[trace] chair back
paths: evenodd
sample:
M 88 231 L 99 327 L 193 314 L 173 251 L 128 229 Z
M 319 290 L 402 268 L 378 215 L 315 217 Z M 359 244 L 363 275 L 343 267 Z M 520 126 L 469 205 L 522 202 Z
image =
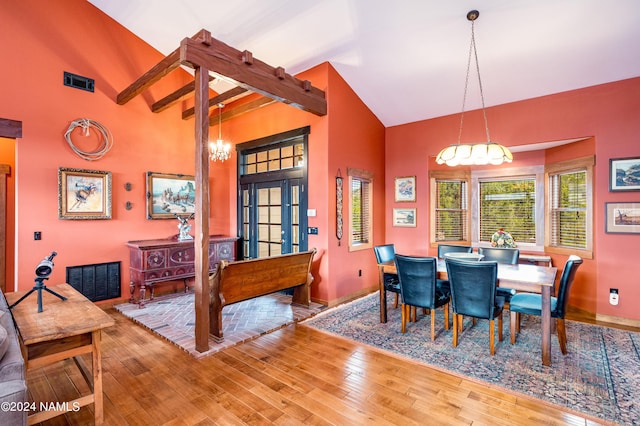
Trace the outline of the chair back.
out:
M 400 255 L 396 255 L 395 260 L 400 286 L 400 291 L 402 303 L 414 306 L 433 309 L 436 309 L 436 298 L 437 260 L 432 257 L 417 257 Z
M 453 252 L 472 253 L 472 246 L 454 245 L 444 244 L 438 244 L 438 258 L 444 258 L 444 254 L 447 253 Z
M 394 244 L 388 244 L 384 245 L 379 245 L 374 247 L 374 251 L 378 264 L 388 262 L 394 260 L 395 254 L 395 248 Z
M 559 283 L 557 298 L 557 304 L 555 312 L 551 312 L 553 316 L 559 318 L 564 318 L 566 313 L 566 307 L 567 307 L 570 290 L 574 280 L 577 269 L 583 262 L 582 258 L 572 254 L 568 259 L 563 270 Z
M 494 247 L 488 248 L 478 247 L 478 253 L 484 256 L 480 261 L 495 261 L 499 263 L 508 264 L 517 264 L 519 260 L 519 249 L 515 248 L 496 248 Z
M 446 257 L 445 262 L 451 289 L 453 313 L 484 319 L 495 319 L 497 309 L 496 302 L 497 274 L 498 265 L 496 261 L 476 262 L 470 262 Z

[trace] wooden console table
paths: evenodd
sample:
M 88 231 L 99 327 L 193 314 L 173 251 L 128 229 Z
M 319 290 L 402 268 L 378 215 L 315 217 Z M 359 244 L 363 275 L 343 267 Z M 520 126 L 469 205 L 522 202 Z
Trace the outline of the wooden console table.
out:
M 72 410 L 94 403 L 95 425 L 103 425 L 103 394 L 101 352 L 101 329 L 114 325 L 114 320 L 101 309 L 68 284 L 60 284 L 49 288 L 54 292 L 68 299 L 64 301 L 46 291 L 42 291 L 43 311 L 38 314 L 37 296 L 35 292 L 13 308 L 12 312 L 20 339 L 27 372 L 31 370 L 70 358 L 73 358 L 92 392 L 60 406 Z M 49 410 L 37 412 L 28 416 L 28 425 L 36 424 L 65 413 L 66 411 Z M 28 292 L 26 291 L 5 294 L 7 301 L 10 306 Z M 88 371 L 79 356 L 83 354 L 92 354 L 92 370 Z
M 188 289 L 188 280 L 195 277 L 195 250 L 193 241 L 178 241 L 174 239 L 156 239 L 150 240 L 129 241 L 127 245 L 130 251 L 130 303 L 136 303 L 134 294 L 137 287 L 139 289 L 138 302 L 140 307 L 144 307 L 146 287 L 150 287 L 150 300 L 154 300 L 154 283 L 179 280 L 184 280 L 185 293 Z M 212 235 L 209 239 L 209 269 L 212 274 L 220 260 L 236 260 L 236 253 L 237 237 L 226 237 L 218 235 Z

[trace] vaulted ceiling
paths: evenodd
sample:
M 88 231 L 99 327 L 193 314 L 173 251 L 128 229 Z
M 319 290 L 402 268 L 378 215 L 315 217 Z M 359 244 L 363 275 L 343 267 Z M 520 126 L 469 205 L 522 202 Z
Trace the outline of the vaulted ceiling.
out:
M 640 76 L 640 23 L 640 0 L 488 0 L 482 1 L 386 0 L 88 0 L 93 4 L 166 56 L 177 48 L 181 40 L 205 28 L 215 38 L 241 51 L 248 50 L 257 58 L 275 67 L 282 67 L 290 74 L 296 74 L 328 60 L 386 127 L 461 112 L 472 24 L 465 17 L 469 10 L 478 9 L 481 14 L 475 24 L 476 43 L 486 105 L 490 106 Z M 477 77 L 472 73 L 465 110 L 480 108 Z M 230 88 L 212 83 L 212 89 L 222 93 Z

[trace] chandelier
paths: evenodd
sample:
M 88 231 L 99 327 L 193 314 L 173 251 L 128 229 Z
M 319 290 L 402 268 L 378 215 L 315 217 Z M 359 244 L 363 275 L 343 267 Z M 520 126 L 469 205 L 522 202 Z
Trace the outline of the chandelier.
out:
M 474 22 L 480 16 L 477 10 L 468 11 L 467 18 L 471 23 L 471 40 L 469 52 L 462 109 L 458 139 L 458 143 L 449 146 L 440 151 L 436 158 L 437 164 L 447 164 L 448 166 L 467 165 L 498 165 L 504 162 L 510 163 L 513 158 L 512 154 L 508 148 L 496 143 L 492 142 L 490 138 L 484 99 L 477 54 L 474 29 Z M 482 109 L 487 139 L 487 143 L 465 144 L 460 143 L 462 134 L 464 114 L 471 62 L 472 52 L 475 59 L 475 61 L 482 104 Z
M 216 161 L 224 161 L 230 158 L 230 143 L 226 142 L 222 139 L 222 133 L 221 129 L 222 119 L 222 109 L 225 105 L 223 103 L 219 103 L 218 106 L 219 110 L 218 115 L 218 129 L 219 133 L 217 141 L 209 143 L 210 155 L 211 160 Z

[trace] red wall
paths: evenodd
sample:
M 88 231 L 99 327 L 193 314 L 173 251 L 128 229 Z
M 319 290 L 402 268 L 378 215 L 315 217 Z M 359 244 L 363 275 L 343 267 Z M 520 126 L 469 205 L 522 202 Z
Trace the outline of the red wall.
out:
M 640 201 L 637 192 L 608 192 L 609 158 L 640 156 L 640 143 L 636 140 L 640 129 L 640 78 L 631 79 L 494 107 L 487 110 L 488 119 L 492 140 L 511 146 L 584 137 L 594 137 L 587 141 L 549 150 L 544 154 L 514 154 L 514 163 L 505 167 L 548 163 L 592 154 L 596 155 L 594 206 L 594 258 L 585 262 L 579 271 L 571 297 L 571 305 L 602 315 L 636 320 L 640 319 L 636 301 L 640 298 L 640 283 L 637 278 L 637 251 L 640 246 L 640 236 L 606 234 L 604 228 L 604 202 Z M 386 223 L 386 240 L 397 244 L 399 251 L 434 254 L 436 249 L 428 249 L 429 234 L 428 175 L 430 168 L 435 166 L 434 158 L 443 147 L 456 142 L 459 128 L 459 115 L 454 115 L 388 128 L 386 134 L 386 192 L 392 194 L 394 176 L 417 175 L 418 207 L 418 224 L 416 229 L 392 227 L 389 219 Z M 479 115 L 477 111 L 465 114 L 463 142 L 486 140 Z M 620 289 L 620 302 L 618 306 L 608 304 L 608 294 L 611 287 Z M 386 216 L 390 219 L 392 209 L 396 204 L 389 196 L 386 201 Z M 563 265 L 567 256 L 553 256 L 555 265 Z
M 180 119 L 181 104 L 158 114 L 151 113 L 149 105 L 192 78 L 180 70 L 123 106 L 115 104 L 117 94 L 159 61 L 163 56 L 83 0 L 40 1 L 26 0 L 18 2 L 0 2 L 0 37 L 5 65 L 0 71 L 0 117 L 23 121 L 23 137 L 16 142 L 15 162 L 16 226 L 15 268 L 19 289 L 31 289 L 35 265 L 54 249 L 59 253 L 50 283 L 64 282 L 65 266 L 122 260 L 123 296 L 127 296 L 128 253 L 124 243 L 134 239 L 161 238 L 177 233 L 175 220 L 146 220 L 145 172 L 188 173 L 194 172 L 193 121 Z M 341 246 L 335 236 L 335 177 L 339 169 L 344 177 L 349 166 L 374 172 L 374 243 L 395 242 L 401 251 L 434 254 L 428 248 L 428 172 L 439 149 L 456 141 L 460 116 L 454 115 L 386 129 L 328 63 L 298 75 L 327 92 L 329 116 L 320 117 L 283 105 L 274 105 L 223 123 L 223 137 L 238 143 L 309 125 L 309 208 L 317 210 L 317 216 L 309 218 L 309 226 L 317 226 L 320 234 L 309 237 L 309 246 L 319 250 L 314 266 L 313 298 L 332 303 L 376 287 L 377 273 L 372 251 L 348 252 L 347 237 L 350 231 L 346 222 Z M 580 137 L 594 137 L 585 146 L 560 148 L 546 153 L 516 154 L 515 166 L 595 154 L 595 256 L 581 267 L 571 303 L 598 314 L 637 320 L 640 316 L 633 303 L 640 295 L 635 262 L 640 237 L 633 235 L 611 235 L 604 232 L 604 202 L 640 201 L 636 192 L 610 193 L 608 189 L 608 159 L 614 157 L 640 156 L 640 145 L 637 141 L 640 112 L 640 78 L 494 107 L 487 110 L 492 138 L 509 146 Z M 113 218 L 109 220 L 58 220 L 58 167 L 111 171 L 113 175 Z M 211 231 L 217 233 L 236 235 L 236 156 L 229 162 L 211 164 Z M 72 152 L 62 136 L 72 120 L 86 117 L 104 124 L 114 135 L 114 148 L 102 159 L 91 163 L 81 159 Z M 417 175 L 417 228 L 391 227 L 392 198 L 394 176 Z M 95 79 L 95 94 L 62 86 L 63 70 Z M 465 139 L 484 140 L 481 116 L 472 112 L 465 116 Z M 620 288 L 620 304 L 615 308 L 608 304 L 609 287 Z M 42 241 L 33 241 L 33 231 L 42 231 Z M 564 264 L 565 257 L 554 256 L 555 264 Z M 130 193 L 123 188 L 128 181 L 134 186 Z M 125 210 L 126 201 L 133 202 L 133 210 Z
M 128 294 L 128 252 L 124 244 L 129 240 L 167 237 L 177 232 L 175 220 L 146 220 L 145 173 L 149 171 L 192 174 L 194 170 L 193 122 L 180 119 L 180 108 L 175 107 L 158 114 L 151 113 L 149 105 L 166 93 L 163 89 L 170 83 L 181 85 L 190 79 L 184 71 L 175 72 L 162 83 L 122 107 L 115 102 L 116 95 L 161 59 L 161 55 L 84 0 L 69 0 L 55 2 L 27 0 L 19 2 L 0 2 L 0 36 L 4 65 L 0 70 L 0 117 L 23 121 L 23 135 L 16 143 L 14 176 L 16 187 L 16 244 L 15 253 L 17 289 L 32 288 L 35 266 L 53 250 L 58 252 L 49 285 L 65 281 L 65 266 L 122 260 L 123 295 Z M 112 171 L 112 220 L 58 220 L 58 167 Z M 63 137 L 70 123 L 79 118 L 90 118 L 106 126 L 113 133 L 114 145 L 110 152 L 100 160 L 91 162 L 79 158 L 71 149 Z M 95 79 L 95 93 L 63 86 L 63 71 Z M 42 240 L 34 242 L 33 231 L 42 231 Z M 83 146 L 82 136 L 76 135 L 75 141 L 85 149 L 95 148 Z M 129 181 L 133 191 L 127 192 L 123 186 Z M 127 201 L 134 203 L 131 210 L 124 209 Z M 9 282 L 6 289 L 13 289 L 13 283 Z

